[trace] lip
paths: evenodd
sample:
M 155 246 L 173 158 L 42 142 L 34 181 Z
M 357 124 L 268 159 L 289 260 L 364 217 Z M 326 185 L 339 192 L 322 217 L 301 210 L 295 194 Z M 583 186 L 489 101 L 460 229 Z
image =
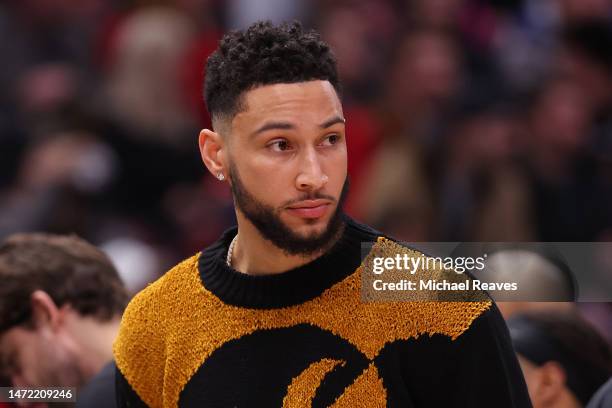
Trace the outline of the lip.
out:
M 290 213 L 301 218 L 314 219 L 322 217 L 328 210 L 331 206 L 331 203 L 327 200 L 316 199 L 318 200 L 305 200 L 294 204 L 287 208 Z
M 329 200 L 320 199 L 316 199 L 314 200 L 305 200 L 295 203 L 288 207 L 290 209 L 315 208 L 323 205 L 327 205 L 330 204 Z

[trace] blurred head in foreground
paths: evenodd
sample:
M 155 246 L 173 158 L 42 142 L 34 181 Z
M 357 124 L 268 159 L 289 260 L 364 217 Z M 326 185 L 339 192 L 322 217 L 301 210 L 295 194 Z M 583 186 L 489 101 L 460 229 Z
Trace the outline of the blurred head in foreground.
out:
M 117 332 L 121 314 L 127 302 L 127 296 L 121 280 L 107 256 L 93 246 L 75 236 L 62 236 L 42 234 L 18 234 L 8 237 L 0 246 L 0 341 L 0 371 L 16 387 L 72 386 L 80 387 L 95 375 L 112 357 L 112 342 Z
M 205 83 L 205 100 L 212 119 L 214 131 L 206 129 L 201 132 L 199 142 L 202 158 L 208 169 L 218 180 L 227 180 L 232 189 L 241 238 L 258 234 L 290 256 L 308 257 L 321 252 L 336 238 L 341 226 L 341 204 L 347 185 L 347 152 L 345 140 L 345 122 L 339 95 L 340 87 L 335 58 L 329 47 L 313 32 L 304 32 L 299 24 L 275 26 L 269 23 L 257 23 L 244 32 L 234 32 L 225 36 L 218 49 L 208 60 Z
M 518 355 L 534 408 L 553 407 L 557 408 L 585 406 L 596 391 L 612 374 L 612 354 L 609 346 L 600 334 L 577 314 L 572 312 L 566 313 L 555 311 L 540 311 L 518 315 L 508 320 L 508 325 L 514 347 Z

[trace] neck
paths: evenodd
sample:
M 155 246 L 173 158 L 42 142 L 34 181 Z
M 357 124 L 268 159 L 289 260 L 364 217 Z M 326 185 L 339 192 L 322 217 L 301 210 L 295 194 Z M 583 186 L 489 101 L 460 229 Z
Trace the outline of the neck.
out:
M 304 265 L 323 255 L 336 241 L 340 234 L 328 245 L 315 253 L 307 255 L 290 255 L 263 237 L 254 225 L 239 215 L 238 220 L 238 234 L 234 246 L 231 263 L 233 268 L 236 270 L 249 275 L 265 275 L 278 274 Z
M 118 333 L 120 321 L 120 317 L 118 316 L 108 321 L 102 322 L 90 317 L 83 317 L 77 314 L 71 318 L 68 324 L 70 329 L 80 357 L 81 372 L 85 375 L 86 378 L 90 378 L 97 374 L 113 357 L 112 350 L 112 345 L 114 340 Z
M 239 230 L 234 227 L 226 231 L 219 240 L 200 253 L 197 266 L 203 286 L 226 304 L 249 308 L 280 308 L 299 304 L 316 297 L 336 283 L 356 272 L 363 259 L 362 244 L 376 241 L 382 234 L 343 216 L 341 228 L 332 248 L 324 250 L 319 257 L 302 258 L 297 262 L 291 260 L 280 250 L 263 245 L 244 247 L 240 248 L 241 238 L 248 242 L 251 235 L 245 233 L 246 227 L 239 222 Z M 238 239 L 233 251 L 238 251 L 238 256 L 233 256 L 232 268 L 227 266 L 228 247 L 238 231 Z M 248 265 L 257 265 L 256 269 L 243 269 L 243 257 L 247 257 Z M 268 265 L 272 271 L 265 270 L 263 265 Z M 260 254 L 252 252 L 256 247 Z M 264 238 L 254 238 L 260 241 Z M 258 271 L 261 275 L 254 275 Z

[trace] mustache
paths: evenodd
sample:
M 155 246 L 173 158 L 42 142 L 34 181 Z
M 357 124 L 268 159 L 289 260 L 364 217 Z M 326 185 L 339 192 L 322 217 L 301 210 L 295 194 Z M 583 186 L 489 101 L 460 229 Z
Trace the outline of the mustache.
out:
M 325 194 L 320 191 L 314 191 L 307 193 L 305 193 L 297 198 L 289 200 L 283 203 L 280 208 L 285 208 L 293 205 L 302 201 L 308 200 L 323 199 L 328 200 L 334 204 L 340 204 L 344 203 L 349 191 L 350 187 L 350 179 L 347 174 L 339 197 L 335 197 L 327 194 Z

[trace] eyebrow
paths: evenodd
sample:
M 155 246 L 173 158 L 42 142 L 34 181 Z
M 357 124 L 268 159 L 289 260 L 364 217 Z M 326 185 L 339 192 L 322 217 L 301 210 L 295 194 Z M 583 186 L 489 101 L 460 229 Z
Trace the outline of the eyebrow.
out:
M 251 134 L 254 136 L 269 130 L 288 130 L 295 129 L 295 127 L 292 123 L 288 122 L 267 122 L 260 127 Z M 336 124 L 340 123 L 344 124 L 346 121 L 345 119 L 339 116 L 335 116 L 318 125 L 321 129 L 325 129 L 330 127 Z
M 321 124 L 318 126 L 323 129 L 327 128 L 339 123 L 345 124 L 346 120 L 343 118 L 339 116 L 334 116 Z
M 294 125 L 288 122 L 267 122 L 251 134 L 254 136 L 269 130 L 285 130 L 294 129 L 295 127 Z

